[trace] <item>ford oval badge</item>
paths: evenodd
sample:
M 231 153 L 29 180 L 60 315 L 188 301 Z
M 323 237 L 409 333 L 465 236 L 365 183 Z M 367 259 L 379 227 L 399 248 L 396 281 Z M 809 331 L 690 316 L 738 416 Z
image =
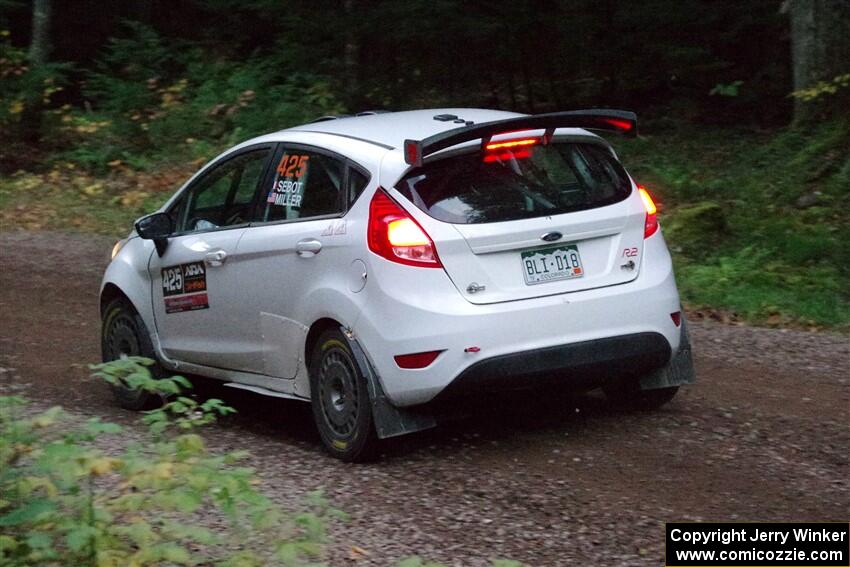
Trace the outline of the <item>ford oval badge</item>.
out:
M 558 240 L 562 238 L 562 233 L 555 231 L 553 232 L 549 232 L 541 236 L 541 239 L 547 242 L 553 242 Z

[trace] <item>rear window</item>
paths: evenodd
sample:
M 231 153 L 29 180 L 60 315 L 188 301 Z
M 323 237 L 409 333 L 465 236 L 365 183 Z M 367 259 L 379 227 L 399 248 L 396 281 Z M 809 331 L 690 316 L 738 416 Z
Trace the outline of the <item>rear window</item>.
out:
M 413 170 L 395 187 L 418 207 L 436 219 L 455 224 L 473 224 L 506 221 L 547 216 L 599 207 L 623 200 L 630 194 L 630 181 L 622 167 L 606 147 L 590 143 L 555 143 L 544 146 L 538 145 L 465 154 L 442 159 Z

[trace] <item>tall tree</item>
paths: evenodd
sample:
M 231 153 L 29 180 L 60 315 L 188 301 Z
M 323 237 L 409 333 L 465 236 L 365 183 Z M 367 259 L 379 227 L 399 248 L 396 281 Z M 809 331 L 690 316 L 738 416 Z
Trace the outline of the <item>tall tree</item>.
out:
M 820 81 L 829 81 L 842 74 L 850 73 L 850 0 L 787 0 L 785 7 L 790 14 L 792 37 L 792 55 L 794 86 L 796 91 L 813 87 Z M 807 102 L 798 98 L 795 104 L 794 122 L 808 122 L 826 116 L 848 101 L 847 92 L 827 97 L 820 97 L 813 102 Z
M 356 12 L 356 8 L 354 0 L 345 0 L 343 4 L 346 23 L 345 40 L 343 55 L 344 72 L 346 84 L 346 102 L 350 110 L 354 111 L 358 111 L 357 105 L 360 104 L 362 97 L 359 92 L 359 41 L 357 35 L 357 27 L 355 24 Z
M 32 32 L 28 55 L 30 61 L 33 66 L 40 66 L 47 62 L 51 48 L 50 31 L 52 7 L 51 0 L 34 0 L 33 4 L 32 23 Z

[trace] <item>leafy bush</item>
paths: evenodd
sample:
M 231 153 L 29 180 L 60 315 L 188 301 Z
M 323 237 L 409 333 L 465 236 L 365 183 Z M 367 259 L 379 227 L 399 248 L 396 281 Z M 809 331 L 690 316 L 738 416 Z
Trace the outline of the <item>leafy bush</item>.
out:
M 325 525 L 330 518 L 345 518 L 343 513 L 330 507 L 319 491 L 306 495 L 307 510 L 293 515 L 284 513 L 256 487 L 260 484 L 252 468 L 239 465 L 248 455 L 243 451 L 218 455 L 210 451 L 196 430 L 236 411 L 216 398 L 199 402 L 182 394 L 192 385 L 183 377 L 153 378 L 149 369 L 154 361 L 137 356 L 93 366 L 94 375 L 111 384 L 141 389 L 165 397 L 163 407 L 143 413 L 148 434 L 112 455 L 99 446 L 105 438 L 124 433 L 121 426 L 94 418 L 81 422 L 57 407 L 41 412 L 32 411 L 24 398 L 0 395 L 0 566 L 137 567 L 164 565 L 215 565 L 221 567 L 262 567 L 270 565 L 304 565 L 321 556 L 326 538 Z M 398 567 L 443 567 L 413 556 L 400 562 Z M 493 567 L 522 567 L 517 561 L 494 560 Z
M 218 150 L 257 135 L 306 121 L 319 115 L 340 112 L 343 108 L 331 91 L 329 77 L 280 67 L 274 59 L 256 57 L 245 61 L 233 61 L 223 57 L 212 57 L 202 49 L 185 45 L 176 40 L 166 41 L 149 28 L 138 23 L 127 23 L 127 36 L 112 39 L 93 71 L 89 72 L 83 91 L 91 110 L 76 110 L 66 121 L 65 151 L 61 156 L 96 172 L 105 172 L 109 163 L 118 160 L 144 169 L 151 160 L 210 157 Z
M 53 94 L 61 91 L 66 80 L 64 74 L 70 67 L 66 64 L 51 63 L 34 69 L 28 64 L 25 50 L 13 46 L 8 40 L 9 32 L 4 30 L 0 32 L 0 128 L 8 132 L 21 125 L 24 119 L 35 114 L 48 104 Z
M 239 452 L 218 455 L 210 451 L 196 430 L 233 411 L 219 400 L 199 402 L 180 393 L 191 385 L 181 377 L 153 379 L 148 369 L 149 359 L 131 358 L 94 367 L 97 375 L 112 383 L 121 382 L 170 397 L 165 405 L 144 415 L 148 430 L 146 438 L 128 444 L 117 456 L 110 455 L 98 446 L 103 437 L 120 435 L 122 427 L 95 418 L 79 424 L 57 407 L 43 412 L 30 412 L 25 399 L 0 396 L 0 565 L 137 566 L 169 564 L 238 566 L 293 565 L 320 556 L 327 518 L 337 515 L 318 493 L 308 496 L 309 511 L 288 516 L 258 490 L 254 470 L 240 465 L 247 453 Z M 226 520 L 230 522 L 230 530 L 211 528 Z

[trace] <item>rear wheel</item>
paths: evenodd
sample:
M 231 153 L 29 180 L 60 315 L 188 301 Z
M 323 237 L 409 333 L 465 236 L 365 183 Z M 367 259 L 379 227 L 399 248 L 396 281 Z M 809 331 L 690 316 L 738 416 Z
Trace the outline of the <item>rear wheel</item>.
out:
M 131 356 L 140 356 L 156 360 L 156 356 L 149 335 L 142 319 L 126 300 L 120 299 L 111 302 L 104 311 L 104 315 L 101 335 L 102 341 L 102 360 L 105 362 Z M 122 385 L 113 385 L 112 390 L 116 399 L 121 406 L 127 409 L 138 410 L 148 409 L 156 405 L 159 400 L 158 396 L 142 390 L 134 390 Z M 157 364 L 151 370 L 155 375 L 160 374 L 161 370 Z
M 647 390 L 641 390 L 639 380 L 632 380 L 607 384 L 602 388 L 608 400 L 619 407 L 644 411 L 656 410 L 671 401 L 679 390 L 679 386 Z
M 370 399 L 365 377 L 361 373 L 345 338 L 339 330 L 334 329 L 323 332 L 311 354 L 310 363 L 311 401 L 314 419 L 324 445 L 331 455 L 344 461 L 353 462 L 367 460 L 373 456 L 378 442 L 373 422 Z

